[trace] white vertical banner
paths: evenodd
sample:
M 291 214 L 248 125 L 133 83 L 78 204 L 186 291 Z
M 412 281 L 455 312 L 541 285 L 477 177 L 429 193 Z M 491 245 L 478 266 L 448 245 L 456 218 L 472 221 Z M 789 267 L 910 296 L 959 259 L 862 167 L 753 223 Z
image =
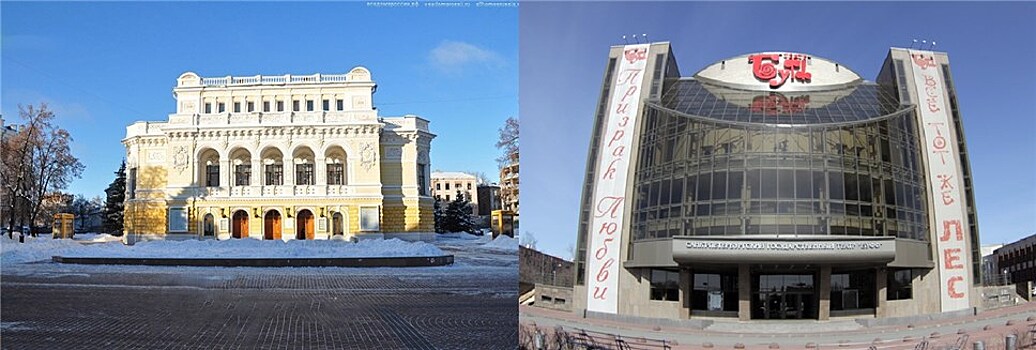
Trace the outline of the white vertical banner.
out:
M 598 164 L 595 173 L 595 185 L 591 203 L 592 218 L 589 225 L 590 245 L 588 250 L 587 285 L 587 311 L 617 314 L 618 298 L 619 253 L 622 242 L 622 228 L 624 224 L 624 209 L 627 181 L 634 130 L 639 113 L 641 90 L 643 85 L 649 44 L 625 45 L 615 76 L 615 83 L 611 89 L 611 98 L 606 113 L 598 150 Z
M 936 262 L 939 272 L 941 312 L 970 308 L 969 296 L 971 256 L 966 240 L 969 236 L 969 226 L 962 202 L 963 192 L 957 145 L 952 136 L 956 133 L 947 101 L 947 91 L 940 67 L 935 61 L 931 51 L 910 50 L 911 62 L 921 121 L 919 127 L 924 139 L 924 149 L 928 159 L 928 186 L 934 219 Z

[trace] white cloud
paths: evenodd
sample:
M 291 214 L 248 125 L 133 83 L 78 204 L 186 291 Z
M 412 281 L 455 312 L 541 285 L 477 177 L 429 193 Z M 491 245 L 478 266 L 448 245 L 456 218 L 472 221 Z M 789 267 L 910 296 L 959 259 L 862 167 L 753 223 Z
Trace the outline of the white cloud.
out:
M 493 51 L 486 49 L 464 42 L 446 40 L 430 51 L 428 58 L 431 65 L 437 69 L 446 72 L 451 73 L 475 66 L 488 67 L 497 67 L 503 65 L 505 61 L 501 55 Z

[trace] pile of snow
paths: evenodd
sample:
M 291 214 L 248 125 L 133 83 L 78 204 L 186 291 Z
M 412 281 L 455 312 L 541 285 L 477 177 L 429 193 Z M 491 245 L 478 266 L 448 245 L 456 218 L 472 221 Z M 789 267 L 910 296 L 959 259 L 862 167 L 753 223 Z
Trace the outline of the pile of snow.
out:
M 161 240 L 142 242 L 129 246 L 116 242 L 92 244 L 83 244 L 69 240 L 43 240 L 37 239 L 21 244 L 9 240 L 3 241 L 0 257 L 4 264 L 46 260 L 50 260 L 52 256 L 75 257 L 150 258 L 353 258 L 446 256 L 437 246 L 422 242 L 406 242 L 398 239 L 378 240 L 366 240 L 355 243 L 349 242 L 325 240 L 313 241 L 292 241 L 240 239 L 222 241 L 210 240 L 193 240 L 175 241 Z
M 76 234 L 73 239 L 77 241 L 96 242 L 121 242 L 123 237 L 114 236 L 110 234 L 85 233 L 83 234 Z
M 450 233 L 442 233 L 437 235 L 437 237 L 442 238 L 452 239 L 471 240 L 479 240 L 486 236 L 479 236 L 475 235 L 465 232 L 454 232 Z
M 50 260 L 52 256 L 75 251 L 84 247 L 82 243 L 76 241 L 65 239 L 53 239 L 48 236 L 44 237 L 25 237 L 25 243 L 19 243 L 15 234 L 15 239 L 10 239 L 4 234 L 0 240 L 0 263 L 6 264 L 13 263 L 21 263 L 45 260 Z M 122 245 L 118 243 L 108 243 L 112 244 Z
M 502 235 L 485 244 L 481 247 L 503 250 L 514 251 L 518 251 L 518 240 L 508 236 Z

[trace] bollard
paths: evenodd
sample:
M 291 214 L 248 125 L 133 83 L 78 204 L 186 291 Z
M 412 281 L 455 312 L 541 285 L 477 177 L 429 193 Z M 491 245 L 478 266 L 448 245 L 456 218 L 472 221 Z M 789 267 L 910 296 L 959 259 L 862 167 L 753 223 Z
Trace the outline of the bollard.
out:
M 984 344 L 983 341 L 977 341 L 973 343 L 973 350 L 985 350 Z
M 1017 336 L 1013 334 L 1011 334 L 1006 336 L 1005 340 L 1006 350 L 1017 350 Z

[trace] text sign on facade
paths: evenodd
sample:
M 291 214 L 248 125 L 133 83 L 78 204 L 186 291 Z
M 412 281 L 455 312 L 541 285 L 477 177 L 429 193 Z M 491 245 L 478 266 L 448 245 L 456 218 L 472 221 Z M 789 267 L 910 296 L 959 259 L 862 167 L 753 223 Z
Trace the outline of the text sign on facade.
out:
M 802 83 L 809 83 L 812 79 L 812 73 L 807 71 L 807 65 L 811 57 L 802 54 L 786 53 L 782 54 L 774 53 L 768 53 L 764 54 L 756 54 L 748 56 L 748 63 L 752 65 L 752 72 L 755 78 L 761 81 L 769 83 L 770 88 L 776 89 L 780 87 L 790 80 Z
M 794 263 L 886 263 L 894 260 L 896 255 L 896 244 L 894 238 L 888 237 L 877 239 L 837 240 L 792 240 L 743 239 L 733 240 L 712 238 L 683 237 L 673 240 L 672 257 L 678 263 Z
M 940 279 L 940 299 L 943 312 L 969 308 L 969 289 L 971 285 L 968 270 L 971 260 L 965 237 L 969 236 L 967 231 L 969 226 L 961 204 L 962 195 L 959 180 L 962 176 L 958 165 L 959 153 L 951 137 L 955 132 L 951 117 L 946 107 L 945 82 L 931 51 L 910 51 L 915 88 L 919 96 L 919 110 L 921 117 L 921 128 L 925 143 L 925 151 L 929 159 L 928 176 L 930 199 L 932 205 L 935 225 L 932 229 L 937 232 L 936 253 Z
M 621 239 L 628 170 L 634 130 L 639 112 L 639 105 L 649 44 L 625 45 L 617 70 L 612 96 L 605 115 L 603 133 L 600 137 L 602 144 L 599 150 L 599 160 L 595 173 L 597 177 L 591 204 L 590 246 L 588 259 L 587 310 L 596 312 L 617 313 L 618 296 L 619 251 L 622 243 Z
M 691 249 L 722 250 L 757 251 L 843 251 L 874 250 L 882 248 L 882 243 L 878 242 L 711 242 L 694 241 L 690 242 L 686 242 L 686 248 Z

